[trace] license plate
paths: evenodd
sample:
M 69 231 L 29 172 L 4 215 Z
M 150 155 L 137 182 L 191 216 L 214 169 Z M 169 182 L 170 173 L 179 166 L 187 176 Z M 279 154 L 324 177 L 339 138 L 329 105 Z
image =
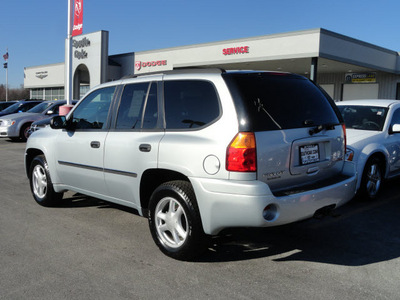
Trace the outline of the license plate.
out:
M 312 163 L 317 162 L 320 160 L 319 157 L 319 148 L 318 144 L 314 144 L 312 145 L 308 145 L 300 146 L 300 160 L 302 165 L 304 165 Z

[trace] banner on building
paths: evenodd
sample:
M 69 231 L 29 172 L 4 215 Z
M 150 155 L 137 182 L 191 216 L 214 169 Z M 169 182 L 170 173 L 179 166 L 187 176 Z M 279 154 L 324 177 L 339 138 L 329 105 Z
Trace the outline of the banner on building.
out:
M 346 83 L 376 83 L 376 74 L 375 72 L 372 72 L 368 73 L 348 73 L 345 75 L 345 79 Z
M 83 20 L 83 0 L 74 0 L 74 8 L 73 25 L 72 36 L 76 36 L 82 34 Z

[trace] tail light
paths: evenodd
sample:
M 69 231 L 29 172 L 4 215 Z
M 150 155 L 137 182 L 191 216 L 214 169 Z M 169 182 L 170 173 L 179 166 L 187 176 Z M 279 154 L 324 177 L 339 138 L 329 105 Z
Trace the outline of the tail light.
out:
M 257 166 L 256 145 L 255 136 L 253 132 L 239 132 L 234 138 L 230 144 L 227 149 L 226 160 L 226 167 L 227 171 L 244 172 L 254 172 L 257 170 Z

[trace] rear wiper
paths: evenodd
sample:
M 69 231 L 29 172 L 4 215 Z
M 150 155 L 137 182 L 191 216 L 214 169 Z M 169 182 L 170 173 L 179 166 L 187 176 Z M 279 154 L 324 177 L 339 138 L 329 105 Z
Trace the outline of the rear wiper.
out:
M 337 124 L 331 123 L 327 123 L 329 124 L 322 124 L 315 127 L 309 130 L 309 134 L 311 135 L 316 134 L 322 131 L 323 130 L 334 130 Z
M 272 116 L 267 110 L 260 99 L 261 98 L 257 98 L 257 101 L 254 101 L 254 104 L 257 108 L 258 112 L 263 111 L 267 114 L 271 121 L 281 130 L 283 128 L 280 125 Z

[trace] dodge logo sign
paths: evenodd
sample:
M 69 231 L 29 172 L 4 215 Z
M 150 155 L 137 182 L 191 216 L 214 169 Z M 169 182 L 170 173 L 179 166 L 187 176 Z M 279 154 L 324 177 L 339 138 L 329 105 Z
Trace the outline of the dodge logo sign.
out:
M 135 65 L 136 70 L 138 70 L 138 72 L 141 68 L 141 61 L 137 61 L 136 60 Z
M 167 64 L 167 60 L 160 60 L 156 61 L 146 61 L 148 62 L 136 61 L 135 63 L 135 67 L 137 71 L 141 70 L 141 68 L 151 67 L 155 67 L 166 66 Z

